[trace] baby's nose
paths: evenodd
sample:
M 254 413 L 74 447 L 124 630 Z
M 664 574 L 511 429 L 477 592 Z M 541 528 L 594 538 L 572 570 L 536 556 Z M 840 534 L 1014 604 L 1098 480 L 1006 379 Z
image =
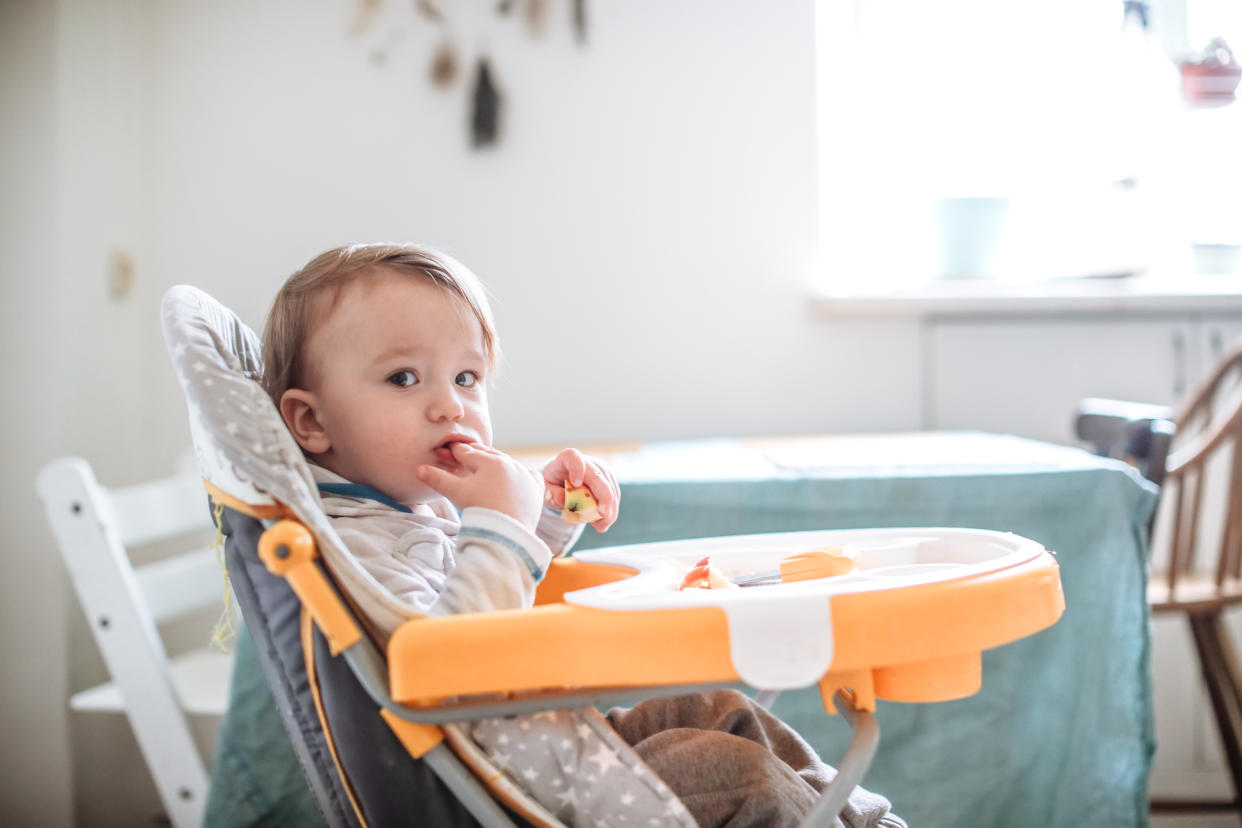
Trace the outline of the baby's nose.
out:
M 441 390 L 436 396 L 429 409 L 429 414 L 433 420 L 454 419 L 460 419 L 464 413 L 464 407 L 454 387 Z

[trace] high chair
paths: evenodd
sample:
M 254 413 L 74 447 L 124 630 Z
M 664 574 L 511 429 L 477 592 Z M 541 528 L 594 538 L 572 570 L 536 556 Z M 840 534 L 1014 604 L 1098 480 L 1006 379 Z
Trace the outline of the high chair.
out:
M 1095 447 L 1098 453 L 1124 458 L 1139 467 L 1145 477 L 1161 485 L 1161 500 L 1151 526 L 1152 568 L 1147 599 L 1153 613 L 1184 613 L 1188 622 L 1234 788 L 1234 796 L 1228 803 L 1152 800 L 1152 810 L 1216 810 L 1222 803 L 1234 809 L 1242 808 L 1242 672 L 1224 624 L 1223 612 L 1242 601 L 1242 451 L 1237 450 L 1242 433 L 1242 343 L 1238 343 L 1220 359 L 1203 382 L 1176 409 L 1093 398 L 1081 402 L 1076 421 L 1077 436 Z
M 200 479 L 183 475 L 125 487 L 108 488 L 100 485 L 87 461 L 68 456 L 49 463 L 40 472 L 35 483 L 50 526 L 94 638 L 104 659 L 112 681 L 74 694 L 68 702 L 71 710 L 92 713 L 120 713 L 127 716 L 170 822 L 178 828 L 196 828 L 201 824 L 208 783 L 204 762 L 195 744 L 187 715 L 223 715 L 227 706 L 230 657 L 204 645 L 170 657 L 159 632 L 159 624 L 213 607 L 221 608 L 224 591 L 220 561 L 203 540 L 212 525 Z M 131 561 L 131 551 L 158 542 L 172 542 L 173 552 L 141 566 Z
M 877 698 L 926 703 L 975 693 L 982 679 L 981 652 L 1055 624 L 1065 607 L 1056 562 L 1041 545 L 1011 534 L 959 529 L 836 530 L 680 541 L 598 550 L 553 562 L 540 585 L 535 607 L 446 617 L 423 616 L 385 592 L 350 555 L 324 514 L 303 456 L 258 383 L 260 343 L 234 315 L 196 288 L 171 288 L 162 307 L 166 340 L 187 400 L 196 455 L 208 491 L 220 508 L 230 578 L 297 755 L 329 825 L 399 824 L 564 825 L 560 818 L 479 748 L 459 722 L 567 710 L 590 749 L 563 771 L 571 781 L 608 766 L 598 820 L 635 808 L 655 823 L 691 827 L 694 821 L 675 795 L 610 728 L 594 706 L 743 684 L 762 692 L 818 685 L 827 712 L 840 710 L 855 727 L 854 739 L 804 826 L 831 824 L 864 774 L 879 736 L 873 713 Z M 808 548 L 834 544 L 859 547 L 857 573 L 734 590 L 675 590 L 676 565 L 710 552 L 728 577 L 771 568 Z M 574 811 L 573 824 L 583 824 L 588 814 Z

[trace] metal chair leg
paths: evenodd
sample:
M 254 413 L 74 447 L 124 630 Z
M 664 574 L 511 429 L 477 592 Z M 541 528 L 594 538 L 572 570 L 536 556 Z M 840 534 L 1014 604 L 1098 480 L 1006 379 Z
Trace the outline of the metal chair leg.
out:
M 846 720 L 854 729 L 854 736 L 844 756 L 837 765 L 837 775 L 824 791 L 814 807 L 803 818 L 799 828 L 822 828 L 833 824 L 856 786 L 860 784 L 875 755 L 879 740 L 879 728 L 872 713 L 856 709 L 851 698 L 839 691 L 836 696 L 838 706 Z

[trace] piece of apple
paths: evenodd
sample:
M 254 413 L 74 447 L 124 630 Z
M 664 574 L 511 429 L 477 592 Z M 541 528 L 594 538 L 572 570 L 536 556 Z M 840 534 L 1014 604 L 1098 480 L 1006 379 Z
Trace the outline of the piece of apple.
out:
M 565 504 L 562 511 L 562 519 L 571 524 L 591 523 L 599 519 L 601 515 L 597 502 L 589 489 L 585 486 L 573 487 L 567 480 L 565 484 Z
M 736 589 L 740 588 L 711 563 L 710 555 L 701 559 L 692 567 L 685 572 L 677 588 L 679 591 L 693 588 L 708 589 Z

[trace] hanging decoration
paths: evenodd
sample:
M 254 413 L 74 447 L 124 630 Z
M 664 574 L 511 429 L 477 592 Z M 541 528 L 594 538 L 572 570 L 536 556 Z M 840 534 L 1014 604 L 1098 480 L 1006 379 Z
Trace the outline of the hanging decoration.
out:
M 430 76 L 433 85 L 442 88 L 450 87 L 456 78 L 458 71 L 458 60 L 455 49 L 450 38 L 446 36 L 437 47 L 431 63 Z
M 479 150 L 496 145 L 500 138 L 506 101 L 493 62 L 485 46 L 480 46 L 476 55 L 470 55 L 469 62 L 474 66 L 469 85 L 468 127 L 471 146 Z M 433 86 L 446 91 L 455 87 L 462 74 L 463 59 L 439 0 L 411 0 L 415 13 L 423 22 L 441 31 L 427 65 L 427 77 Z M 528 33 L 533 37 L 540 37 L 546 29 L 551 7 L 558 0 L 474 0 L 485 4 L 496 18 L 511 18 L 518 10 Z M 356 7 L 350 33 L 359 35 L 371 28 L 380 14 L 384 0 L 355 0 Z M 568 0 L 571 28 L 577 43 L 584 46 L 587 42 L 587 21 L 586 0 Z M 370 55 L 370 61 L 380 67 L 387 63 L 388 51 L 378 47 Z
M 480 57 L 477 64 L 472 99 L 471 132 L 472 144 L 477 148 L 494 144 L 498 137 L 501 98 L 492 80 L 490 64 L 486 57 Z
M 358 35 L 370 27 L 380 10 L 381 6 L 381 0 L 356 0 L 355 16 L 350 28 L 351 34 Z
M 573 25 L 575 33 L 580 44 L 585 44 L 587 40 L 587 31 L 586 0 L 571 0 L 572 4 Z

